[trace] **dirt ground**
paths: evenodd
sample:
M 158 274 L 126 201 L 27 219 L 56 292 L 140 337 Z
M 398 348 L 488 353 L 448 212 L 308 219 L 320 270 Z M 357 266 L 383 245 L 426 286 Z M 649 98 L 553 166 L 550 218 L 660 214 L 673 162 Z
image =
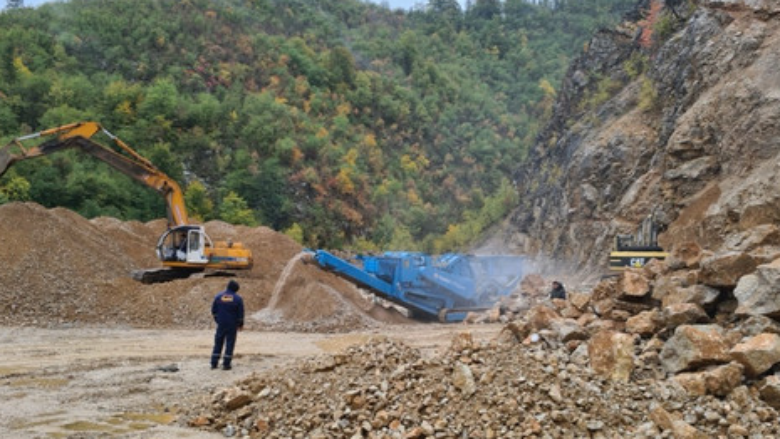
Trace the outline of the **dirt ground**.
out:
M 224 437 L 220 434 L 179 427 L 175 423 L 178 410 L 191 398 L 201 396 L 253 373 L 267 371 L 303 357 L 340 351 L 350 346 L 366 342 L 371 336 L 380 335 L 403 341 L 429 355 L 434 355 L 451 343 L 453 335 L 467 330 L 476 339 L 491 339 L 501 328 L 494 326 L 432 325 L 394 325 L 381 328 L 337 334 L 245 331 L 239 335 L 233 371 L 209 370 L 208 361 L 212 339 L 212 330 L 133 329 L 84 327 L 55 329 L 0 327 L 0 428 L 0 437 L 17 438 L 178 438 L 203 439 Z

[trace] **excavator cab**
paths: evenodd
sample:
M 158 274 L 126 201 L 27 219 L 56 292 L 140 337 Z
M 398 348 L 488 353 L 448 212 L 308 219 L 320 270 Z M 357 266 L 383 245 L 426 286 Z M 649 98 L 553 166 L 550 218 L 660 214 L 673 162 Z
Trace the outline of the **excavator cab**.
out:
M 205 252 L 206 247 L 211 247 L 210 238 L 206 235 L 201 226 L 193 225 L 186 225 L 172 228 L 167 230 L 159 239 L 156 249 L 159 259 L 163 261 L 163 265 L 168 266 L 176 266 L 182 263 L 189 264 L 204 265 L 208 263 L 209 259 Z

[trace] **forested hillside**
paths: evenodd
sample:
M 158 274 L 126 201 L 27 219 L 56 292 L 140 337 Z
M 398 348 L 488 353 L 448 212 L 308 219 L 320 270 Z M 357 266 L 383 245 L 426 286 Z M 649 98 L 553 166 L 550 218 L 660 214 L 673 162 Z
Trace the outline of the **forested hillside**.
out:
M 181 0 L 75 0 L 32 8 L 10 8 L 0 12 L 0 141 L 75 121 L 96 120 L 185 186 L 190 215 L 202 221 L 216 219 L 283 230 L 308 246 L 396 249 L 448 250 L 465 245 L 519 202 L 511 178 L 553 108 L 557 88 L 570 60 L 582 51 L 595 28 L 615 23 L 634 2 L 629 0 L 531 2 L 526 0 L 475 0 L 464 12 L 455 0 L 430 0 L 425 10 L 395 11 L 354 0 L 255 0 L 231 1 Z M 49 207 L 65 206 L 87 217 L 102 216 L 147 220 L 165 215 L 160 196 L 96 161 L 72 151 L 19 163 L 0 180 L 0 202 L 31 200 Z

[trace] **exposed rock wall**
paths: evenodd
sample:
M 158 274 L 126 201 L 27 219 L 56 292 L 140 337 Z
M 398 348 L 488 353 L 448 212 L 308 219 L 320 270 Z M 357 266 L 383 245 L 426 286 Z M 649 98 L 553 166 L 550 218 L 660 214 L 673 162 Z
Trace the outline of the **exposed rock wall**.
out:
M 581 58 L 573 63 L 562 88 L 552 121 L 540 135 L 527 165 L 515 177 L 522 201 L 505 232 L 504 241 L 513 243 L 517 251 L 542 254 L 605 272 L 613 237 L 619 233 L 633 233 L 643 218 L 654 213 L 663 231 L 659 242 L 668 249 L 694 241 L 705 253 L 746 252 L 763 264 L 779 256 L 777 221 L 780 217 L 777 186 L 780 144 L 780 22 L 777 2 L 754 0 L 726 1 L 702 1 L 676 24 L 676 30 L 650 48 L 640 45 L 641 22 L 626 22 L 620 29 L 598 32 Z M 611 98 L 598 100 L 598 90 L 610 90 Z

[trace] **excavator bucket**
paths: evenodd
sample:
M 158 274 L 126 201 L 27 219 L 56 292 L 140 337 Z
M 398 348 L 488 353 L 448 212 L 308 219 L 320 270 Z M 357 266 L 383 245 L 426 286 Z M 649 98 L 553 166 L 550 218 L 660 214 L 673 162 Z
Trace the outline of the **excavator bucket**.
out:
M 4 149 L 0 149 L 0 176 L 2 176 L 10 165 L 12 160 L 12 155 L 8 152 L 7 148 L 2 148 Z

